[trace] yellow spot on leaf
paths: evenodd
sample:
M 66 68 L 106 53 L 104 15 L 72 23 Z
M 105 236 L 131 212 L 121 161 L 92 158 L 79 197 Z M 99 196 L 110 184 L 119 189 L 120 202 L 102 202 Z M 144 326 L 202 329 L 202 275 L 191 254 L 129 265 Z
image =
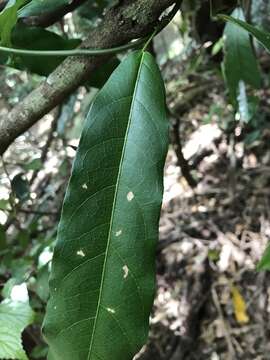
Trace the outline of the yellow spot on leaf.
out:
M 238 323 L 241 324 L 247 324 L 249 321 L 250 320 L 248 315 L 247 312 L 247 308 L 246 303 L 243 297 L 239 291 L 235 286 L 232 286 L 231 290 L 232 294 L 232 298 L 234 310 L 235 317 Z

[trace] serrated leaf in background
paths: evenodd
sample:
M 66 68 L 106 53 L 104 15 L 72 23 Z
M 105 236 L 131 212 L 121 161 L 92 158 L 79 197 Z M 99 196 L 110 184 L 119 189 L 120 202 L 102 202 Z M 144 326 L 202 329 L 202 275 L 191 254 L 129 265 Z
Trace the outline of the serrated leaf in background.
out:
M 10 298 L 6 299 L 0 303 L 0 360 L 7 359 L 26 360 L 28 359 L 22 346 L 21 338 L 21 334 L 24 329 L 34 321 L 34 314 L 29 304 L 26 286 L 24 283 L 20 285 L 16 285 L 11 289 Z

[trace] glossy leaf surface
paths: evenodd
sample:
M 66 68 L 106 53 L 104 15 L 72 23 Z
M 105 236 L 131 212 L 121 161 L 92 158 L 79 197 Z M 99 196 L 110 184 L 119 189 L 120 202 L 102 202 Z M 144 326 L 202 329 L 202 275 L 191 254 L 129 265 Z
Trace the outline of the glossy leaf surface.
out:
M 158 235 L 158 226 L 163 187 L 163 169 L 168 143 L 168 123 L 166 118 L 164 88 L 158 67 L 149 53 L 134 52 L 116 69 L 95 100 L 87 117 L 64 202 L 52 267 L 50 286 L 51 297 L 49 301 L 44 326 L 44 333 L 50 347 L 49 360 L 117 360 L 122 359 L 131 360 L 140 349 L 147 339 L 149 317 L 153 302 L 155 283 L 155 247 Z

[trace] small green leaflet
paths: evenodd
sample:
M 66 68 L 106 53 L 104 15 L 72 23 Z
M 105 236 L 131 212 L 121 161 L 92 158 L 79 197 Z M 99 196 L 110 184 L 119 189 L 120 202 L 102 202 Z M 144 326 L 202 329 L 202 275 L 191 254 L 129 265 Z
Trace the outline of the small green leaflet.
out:
M 265 48 L 269 53 L 270 51 L 270 33 L 266 32 L 255 27 L 249 24 L 244 21 L 230 16 L 224 15 L 222 14 L 217 17 L 221 19 L 229 22 L 236 25 L 239 28 L 243 29 L 255 37 Z
M 27 1 L 25 0 L 10 0 L 6 6 L 2 11 L 0 14 L 0 44 L 3 46 L 10 46 L 11 44 L 11 33 L 17 22 L 17 15 L 18 9 Z
M 261 260 L 257 266 L 257 270 L 266 270 L 270 271 L 270 244 L 265 251 L 263 256 Z
M 21 339 L 21 334 L 24 329 L 33 322 L 34 318 L 34 313 L 29 305 L 28 301 L 19 301 L 10 298 L 3 300 L 0 304 L 0 360 L 6 359 L 27 360 L 28 358 L 25 353 L 22 346 Z
M 76 39 L 67 39 L 51 31 L 36 27 L 31 27 L 18 23 L 12 32 L 12 36 L 11 38 L 13 47 L 34 50 L 72 50 L 80 44 L 80 40 Z M 23 70 L 27 70 L 42 76 L 47 76 L 63 61 L 63 57 L 54 56 L 42 57 L 26 55 L 22 55 L 12 57 L 12 61 L 8 62 L 8 66 Z
M 253 51 L 248 33 L 244 30 L 232 23 L 227 23 L 224 32 L 224 54 L 225 52 L 223 68 L 224 66 L 224 73 L 229 90 L 231 102 L 237 109 L 240 104 L 240 110 L 244 109 L 243 113 L 244 117 L 248 116 L 248 103 L 244 104 L 245 99 L 247 98 L 245 85 L 247 84 L 255 88 L 260 88 L 260 74 L 255 56 Z M 235 18 L 244 19 L 244 15 L 241 8 L 236 8 L 232 14 Z
M 155 251 L 158 234 L 158 226 L 163 190 L 163 170 L 168 144 L 168 122 L 166 117 L 164 85 L 158 68 L 153 58 L 148 52 L 132 52 L 116 69 L 95 99 L 85 123 L 64 202 L 58 233 L 58 238 L 54 253 L 50 283 L 50 295 L 44 325 L 44 334 L 50 347 L 48 360 L 118 360 L 122 359 L 131 360 L 147 340 L 150 313 L 153 303 L 155 284 Z

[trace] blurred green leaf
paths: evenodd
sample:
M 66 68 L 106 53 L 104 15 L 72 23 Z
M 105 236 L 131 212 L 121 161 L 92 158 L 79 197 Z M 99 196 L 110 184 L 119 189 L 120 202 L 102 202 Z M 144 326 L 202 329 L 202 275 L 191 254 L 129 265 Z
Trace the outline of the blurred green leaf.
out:
M 18 280 L 14 278 L 10 278 L 5 284 L 2 290 L 1 294 L 3 297 L 4 298 L 10 298 L 12 289 L 15 285 L 19 284 Z
M 35 289 L 36 293 L 40 298 L 42 300 L 45 302 L 47 302 L 49 295 L 49 273 L 50 275 L 49 268 L 49 264 L 48 264 L 44 266 L 38 271 L 37 278 L 37 280 L 35 285 Z
M 220 251 L 216 249 L 209 249 L 208 254 L 208 256 L 209 260 L 214 261 L 218 261 L 220 257 Z
M 22 346 L 21 338 L 21 334 L 24 329 L 33 322 L 34 318 L 34 313 L 29 305 L 28 301 L 24 302 L 20 301 L 15 301 L 11 299 L 5 299 L 0 305 L 0 359 L 9 359 L 26 360 L 28 359 Z
M 10 0 L 0 14 L 0 42 L 2 46 L 10 46 L 11 44 L 11 33 L 17 22 L 17 12 L 20 7 L 27 1 L 25 0 Z
M 0 210 L 5 210 L 9 207 L 10 203 L 8 199 L 0 199 Z
M 251 45 L 250 38 L 247 32 L 237 26 L 233 23 L 227 23 L 224 32 L 224 51 L 225 55 L 224 60 L 224 73 L 229 90 L 231 102 L 238 109 L 238 101 L 239 87 L 241 80 L 244 84 L 248 84 L 254 88 L 259 88 L 261 84 L 261 78 L 256 59 Z M 241 8 L 236 8 L 231 15 L 238 19 L 244 19 L 244 15 Z
M 270 271 L 270 244 L 265 251 L 263 256 L 261 260 L 257 266 L 257 270 L 266 270 Z
M 23 166 L 23 167 L 26 171 L 31 170 L 40 170 L 43 166 L 43 165 L 40 158 L 38 158 L 31 160 L 31 161 Z
M 218 54 L 223 48 L 224 44 L 224 39 L 221 37 L 213 46 L 211 52 L 212 56 L 214 56 Z
M 252 132 L 251 133 L 246 135 L 244 141 L 246 145 L 250 145 L 261 138 L 262 134 L 262 130 L 261 129 L 257 129 L 259 130 L 256 130 Z
M 13 192 L 17 198 L 21 201 L 22 201 L 26 200 L 29 196 L 29 190 L 30 192 L 29 185 L 29 184 L 26 178 L 25 177 L 24 173 L 19 173 L 12 179 L 11 184 Z
M 24 17 L 37 16 L 41 14 L 53 12 L 57 9 L 62 7 L 63 6 L 70 4 L 71 0 L 32 0 L 30 2 L 20 9 L 18 16 L 20 17 Z
M 17 240 L 21 247 L 24 249 L 29 245 L 30 240 L 30 236 L 29 231 L 25 229 L 21 229 L 17 236 Z
M 22 282 L 26 280 L 29 276 L 32 270 L 33 266 L 33 261 L 34 260 L 29 257 L 24 257 L 20 258 L 17 259 L 13 258 L 12 258 L 11 262 L 9 266 L 9 272 L 11 272 L 13 278 L 15 278 L 18 282 Z
M 270 52 L 270 33 L 260 30 L 244 21 L 243 20 L 245 19 L 238 18 L 236 17 L 234 13 L 233 12 L 232 16 L 224 15 L 223 14 L 218 16 L 219 18 L 237 26 L 238 29 L 247 31 L 249 33 L 254 36 L 257 40 L 259 42 L 263 45 L 268 52 Z
M 12 32 L 12 40 L 13 46 L 17 48 L 39 50 L 68 50 L 73 49 L 80 44 L 80 40 L 76 39 L 67 39 L 60 36 L 53 32 L 40 28 L 27 26 L 19 23 Z M 63 61 L 64 57 L 54 56 L 41 56 L 21 55 L 19 56 L 12 56 L 11 61 L 7 64 L 10 66 L 22 70 L 26 70 L 42 76 L 47 76 Z
M 30 355 L 31 355 L 31 359 L 41 359 L 47 358 L 48 350 L 48 346 L 45 344 L 41 344 L 43 345 L 37 345 L 33 350 Z

